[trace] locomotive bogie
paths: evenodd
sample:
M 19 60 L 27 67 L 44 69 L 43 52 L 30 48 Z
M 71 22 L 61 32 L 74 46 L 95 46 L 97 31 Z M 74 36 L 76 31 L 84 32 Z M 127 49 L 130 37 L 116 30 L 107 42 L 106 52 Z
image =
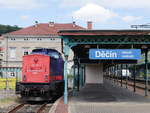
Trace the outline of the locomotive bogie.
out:
M 38 83 L 29 83 L 31 84 L 22 83 L 18 84 L 16 91 L 17 92 L 21 94 L 21 96 L 24 100 L 31 101 L 31 99 L 32 99 L 32 102 L 36 97 L 41 99 L 39 100 L 46 100 L 44 99 L 48 100 L 52 99 L 54 97 L 62 95 L 63 89 L 63 83 L 64 85 L 63 81 L 61 82 L 57 82 L 49 84 L 49 83 L 40 84 Z M 34 100 L 38 100 L 40 99 L 36 99 Z M 33 97 L 35 98 L 31 98 L 31 97 Z

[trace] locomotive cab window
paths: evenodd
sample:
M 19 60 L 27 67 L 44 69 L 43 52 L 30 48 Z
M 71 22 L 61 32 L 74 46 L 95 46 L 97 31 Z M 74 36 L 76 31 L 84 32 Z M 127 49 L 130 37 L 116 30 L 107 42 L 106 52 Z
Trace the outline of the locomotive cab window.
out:
M 59 57 L 59 54 L 54 52 L 52 53 L 48 53 L 50 56 L 56 59 L 60 58 Z

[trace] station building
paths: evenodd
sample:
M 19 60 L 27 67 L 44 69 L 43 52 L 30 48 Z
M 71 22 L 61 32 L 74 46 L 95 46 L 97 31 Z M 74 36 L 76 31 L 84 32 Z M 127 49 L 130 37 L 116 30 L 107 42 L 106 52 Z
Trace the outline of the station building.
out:
M 4 40 L 3 42 L 4 38 L 2 37 L 0 37 L 0 67 L 2 67 L 3 54 L 4 50 L 3 46 L 4 44 Z

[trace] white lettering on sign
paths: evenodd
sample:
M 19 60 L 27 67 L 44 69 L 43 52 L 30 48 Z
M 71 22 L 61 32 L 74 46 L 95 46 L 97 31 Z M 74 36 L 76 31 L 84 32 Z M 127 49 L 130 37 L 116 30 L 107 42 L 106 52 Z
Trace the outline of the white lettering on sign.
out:
M 124 55 L 121 57 L 126 58 L 134 58 L 134 55 Z
M 122 54 L 132 54 L 132 51 L 123 51 Z
M 95 54 L 96 57 L 109 58 L 117 58 L 117 53 L 116 52 L 108 51 L 96 51 Z

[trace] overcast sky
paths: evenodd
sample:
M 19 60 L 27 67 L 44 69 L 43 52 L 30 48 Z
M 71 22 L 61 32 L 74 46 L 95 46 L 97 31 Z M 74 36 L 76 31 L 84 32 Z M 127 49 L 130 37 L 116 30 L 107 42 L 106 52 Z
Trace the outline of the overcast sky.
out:
M 130 25 L 135 24 L 143 24 L 150 23 L 150 0 L 0 0 L 0 24 L 13 25 L 17 25 L 22 27 L 26 27 L 34 24 L 35 21 L 38 21 L 40 23 L 46 23 L 50 21 L 54 21 L 56 23 L 69 23 L 73 21 L 76 21 L 76 23 L 82 26 L 86 27 L 86 22 L 89 21 L 93 21 L 94 27 L 96 29 L 126 29 L 130 28 Z

